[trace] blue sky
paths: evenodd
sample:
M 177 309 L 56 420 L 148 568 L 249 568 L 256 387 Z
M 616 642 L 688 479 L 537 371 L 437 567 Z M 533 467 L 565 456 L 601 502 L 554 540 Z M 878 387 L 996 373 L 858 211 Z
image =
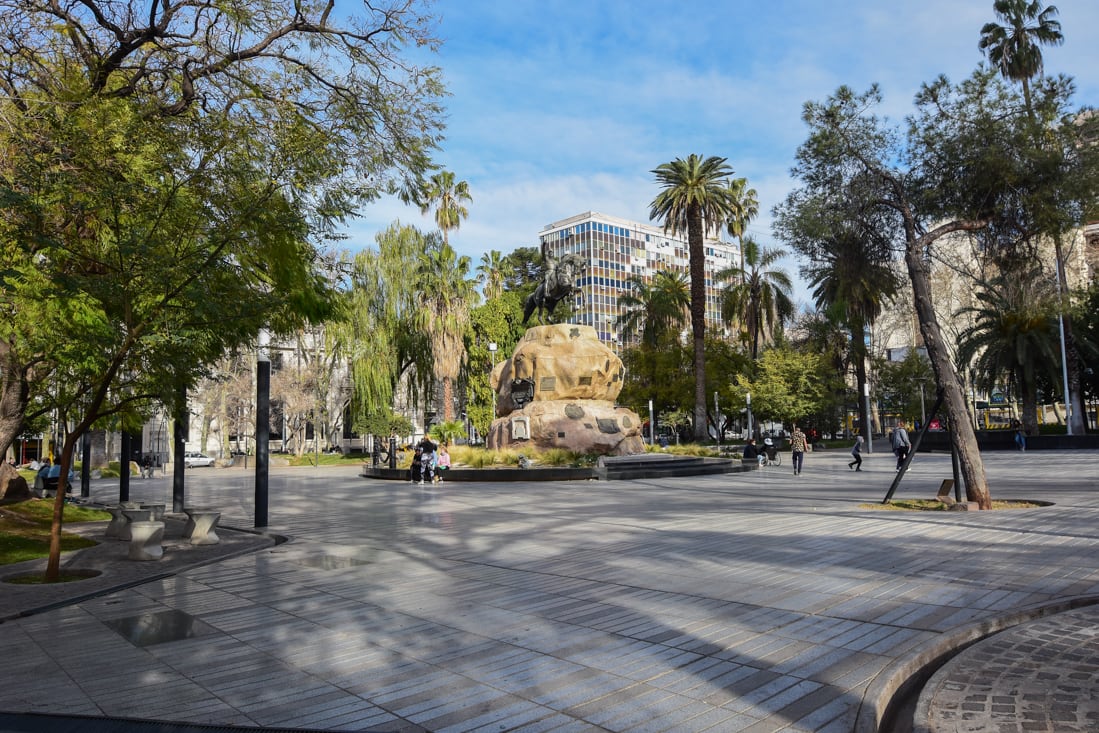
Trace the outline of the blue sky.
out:
M 692 153 L 721 156 L 759 192 L 761 213 L 749 231 L 766 246 L 776 245 L 770 231 L 770 211 L 795 185 L 789 174 L 797 147 L 807 135 L 799 114 L 805 101 L 823 99 L 843 83 L 861 91 L 876 81 L 885 95 L 881 113 L 902 121 L 920 84 L 941 73 L 960 81 L 983 59 L 977 47 L 980 26 L 994 19 L 991 0 L 775 0 L 761 3 L 738 0 L 441 0 L 434 5 L 443 46 L 429 61 L 442 69 L 449 92 L 446 139 L 435 160 L 471 186 L 470 217 L 449 237 L 454 247 L 477 263 L 484 252 L 534 245 L 543 226 L 587 210 L 648 222 L 649 205 L 658 191 L 650 171 L 660 164 Z M 1046 72 L 1073 75 L 1077 84 L 1076 106 L 1099 106 L 1099 1 L 1061 0 L 1056 4 L 1066 42 L 1045 51 Z M 397 220 L 430 230 L 433 220 L 392 199 L 373 203 L 346 230 L 351 248 L 372 245 L 375 233 Z M 807 302 L 808 293 L 800 281 L 794 297 Z M 797 262 L 789 259 L 787 269 L 796 278 Z

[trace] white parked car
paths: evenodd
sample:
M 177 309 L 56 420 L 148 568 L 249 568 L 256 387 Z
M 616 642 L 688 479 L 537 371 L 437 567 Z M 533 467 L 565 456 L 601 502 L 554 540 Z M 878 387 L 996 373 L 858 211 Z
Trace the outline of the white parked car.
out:
M 214 466 L 214 459 L 200 452 L 187 452 L 184 456 L 184 463 L 186 467 Z

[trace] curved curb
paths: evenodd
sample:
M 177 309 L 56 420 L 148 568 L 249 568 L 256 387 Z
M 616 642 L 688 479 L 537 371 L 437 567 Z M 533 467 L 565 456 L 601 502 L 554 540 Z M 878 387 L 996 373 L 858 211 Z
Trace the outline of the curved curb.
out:
M 235 558 L 274 547 L 289 541 L 291 537 L 261 530 L 228 526 L 221 526 L 217 528 L 262 537 L 271 540 L 271 545 L 259 545 L 236 548 L 222 554 L 185 564 L 160 572 L 153 572 L 146 576 L 137 578 L 67 597 L 65 599 L 19 611 L 0 617 L 0 624 L 85 602 L 97 598 L 131 588 L 172 577 L 211 564 Z
M 1099 604 L 1099 596 L 1078 596 L 1030 607 L 962 627 L 943 634 L 922 647 L 906 659 L 900 660 L 878 674 L 870 684 L 859 707 L 853 733 L 887 733 L 892 727 L 898 704 L 914 691 L 922 688 L 935 672 L 960 652 L 979 641 L 1011 627 L 1043 617 L 1078 608 Z

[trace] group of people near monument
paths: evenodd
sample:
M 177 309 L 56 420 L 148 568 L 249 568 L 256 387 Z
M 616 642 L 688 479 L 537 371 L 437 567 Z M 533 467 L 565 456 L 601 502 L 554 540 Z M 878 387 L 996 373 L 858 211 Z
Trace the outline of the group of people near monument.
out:
M 410 469 L 410 481 L 415 484 L 438 483 L 442 482 L 442 474 L 449 470 L 451 466 L 451 459 L 445 444 L 437 445 L 427 435 L 416 445 Z
M 768 461 L 774 462 L 777 449 L 770 437 L 766 438 L 763 447 L 757 446 L 754 438 L 750 436 L 742 452 L 742 460 L 746 462 L 758 461 L 760 466 L 766 465 Z M 912 447 L 905 424 L 902 420 L 889 434 L 890 445 L 897 460 L 895 469 L 900 472 Z M 790 448 L 794 475 L 800 475 L 803 469 L 805 453 L 809 452 L 810 441 L 806 434 L 795 424 L 790 437 Z M 852 459 L 848 464 L 849 469 L 860 472 L 863 460 L 862 455 L 866 439 L 861 435 L 857 435 L 850 451 Z

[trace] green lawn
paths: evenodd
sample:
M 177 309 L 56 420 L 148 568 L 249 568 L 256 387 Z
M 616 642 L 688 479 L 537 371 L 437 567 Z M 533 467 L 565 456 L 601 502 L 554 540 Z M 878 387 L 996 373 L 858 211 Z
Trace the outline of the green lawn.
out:
M 0 566 L 47 556 L 49 552 L 50 532 L 53 508 L 53 500 L 30 499 L 19 502 L 0 504 Z M 67 504 L 64 510 L 64 523 L 109 520 L 109 512 Z M 67 551 L 95 545 L 94 541 L 73 534 L 62 533 L 62 550 Z

